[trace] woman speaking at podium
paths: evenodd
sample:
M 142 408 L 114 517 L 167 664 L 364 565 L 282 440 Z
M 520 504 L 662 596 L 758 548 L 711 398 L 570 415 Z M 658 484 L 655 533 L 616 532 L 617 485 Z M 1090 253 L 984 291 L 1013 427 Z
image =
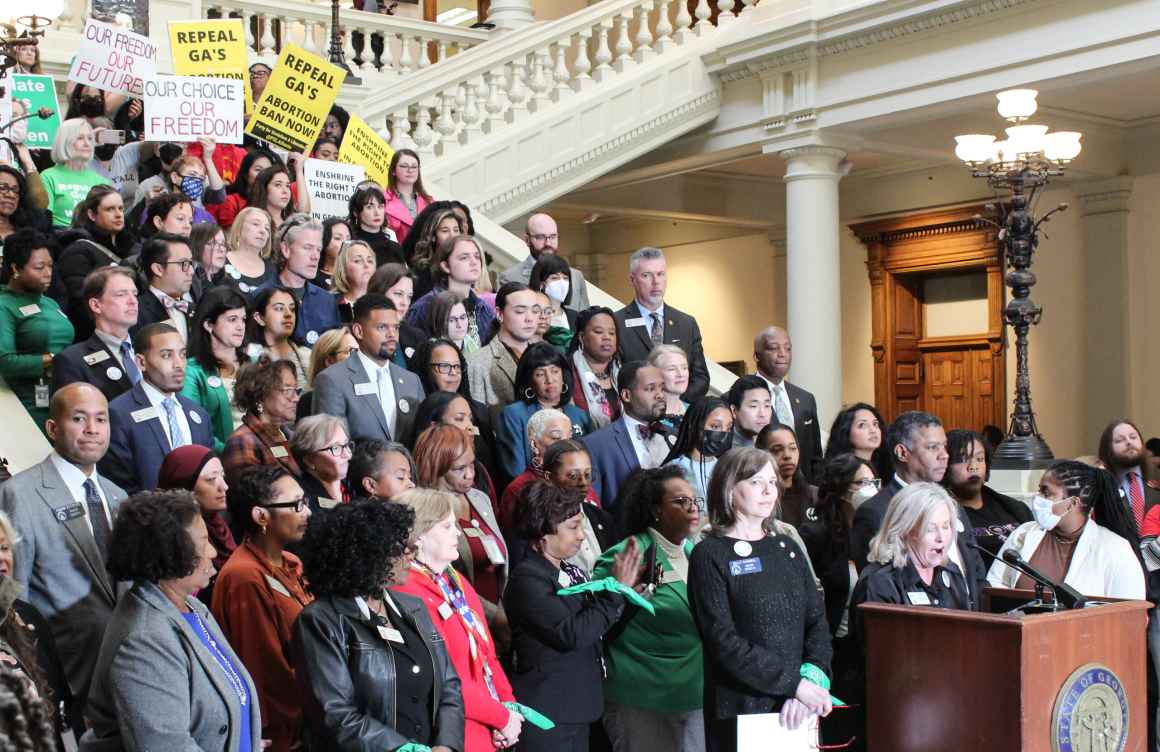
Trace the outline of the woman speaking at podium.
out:
M 1052 465 L 1041 478 L 1038 493 L 1033 502 L 1034 520 L 1015 529 L 1000 550 L 1000 556 L 1009 549 L 1016 551 L 1034 568 L 1054 582 L 1063 582 L 1085 596 L 1136 599 L 1145 599 L 1145 579 L 1135 527 L 1127 504 L 1121 501 L 1115 480 L 1107 471 L 1074 461 L 1061 461 Z M 1034 583 L 1025 575 L 1001 561 L 995 561 L 986 578 L 992 587 L 1033 589 Z

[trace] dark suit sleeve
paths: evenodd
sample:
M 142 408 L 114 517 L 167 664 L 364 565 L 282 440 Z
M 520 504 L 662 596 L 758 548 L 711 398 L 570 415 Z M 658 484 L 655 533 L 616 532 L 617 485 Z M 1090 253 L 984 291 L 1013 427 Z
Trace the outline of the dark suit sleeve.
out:
M 87 316 L 82 292 L 84 279 L 94 268 L 90 256 L 82 250 L 83 244 L 75 243 L 61 253 L 57 267 L 57 274 L 66 293 L 67 298 L 65 308 L 70 318 Z
M 54 393 L 64 386 L 79 382 L 88 382 L 86 371 L 79 347 L 71 347 L 56 356 L 53 360 L 52 370 L 53 376 L 52 389 Z
M 604 505 L 605 499 L 602 489 L 604 485 L 603 481 L 602 468 L 605 464 L 600 456 L 599 447 L 595 442 L 590 441 L 591 437 L 596 434 L 590 434 L 587 436 L 581 437 L 580 442 L 585 446 L 589 453 L 593 471 L 592 476 L 592 487 L 596 495 Z
M 856 511 L 850 532 L 850 554 L 859 572 L 866 566 L 870 540 L 876 533 L 880 525 L 876 512 L 876 508 L 872 506 L 873 498 L 862 506 Z
M 100 473 L 130 494 L 141 490 L 141 486 L 136 477 L 131 446 L 130 425 L 131 417 L 125 410 L 110 411 L 110 439 L 108 451 L 99 463 Z
M 703 350 L 702 336 L 696 319 L 690 316 L 692 331 L 688 352 L 689 376 L 690 380 L 688 389 L 682 397 L 687 402 L 692 403 L 702 398 L 708 393 L 710 382 L 709 373 Z
M 509 619 L 513 625 L 517 622 L 536 640 L 559 652 L 571 652 L 581 648 L 597 645 L 603 636 L 619 618 L 624 608 L 624 602 L 621 596 L 603 592 L 598 593 L 590 602 L 583 596 L 557 596 L 555 584 L 537 571 L 528 569 L 531 562 L 525 562 L 520 571 L 515 573 L 508 583 L 503 599 Z M 563 598 L 580 598 L 584 605 L 579 611 L 572 611 Z
M 811 408 L 814 416 L 812 429 L 809 438 L 810 466 L 804 469 L 808 479 L 815 484 L 820 476 L 820 470 L 823 458 L 823 452 L 821 444 L 821 425 L 816 400 L 811 393 L 807 392 Z

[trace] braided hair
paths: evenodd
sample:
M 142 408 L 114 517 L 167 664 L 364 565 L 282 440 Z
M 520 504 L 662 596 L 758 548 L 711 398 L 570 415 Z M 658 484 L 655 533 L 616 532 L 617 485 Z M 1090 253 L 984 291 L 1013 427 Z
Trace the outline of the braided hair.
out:
M 50 705 L 43 699 L 35 696 L 32 683 L 18 669 L 0 661 L 0 729 L 5 730 L 0 736 L 0 752 L 55 752 L 56 746 Z
M 1052 464 L 1046 473 L 1062 486 L 1068 495 L 1078 497 L 1088 517 L 1093 518 L 1103 527 L 1108 529 L 1127 541 L 1143 567 L 1137 528 L 1128 506 L 1121 498 L 1118 486 L 1112 474 L 1106 470 L 1071 460 L 1063 460 Z

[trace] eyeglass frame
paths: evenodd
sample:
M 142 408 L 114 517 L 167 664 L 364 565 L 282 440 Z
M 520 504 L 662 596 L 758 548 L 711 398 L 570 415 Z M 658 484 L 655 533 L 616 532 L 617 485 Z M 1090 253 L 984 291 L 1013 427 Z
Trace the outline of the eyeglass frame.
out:
M 667 500 L 671 503 L 678 504 L 684 511 L 689 512 L 704 508 L 705 500 L 703 497 L 698 497 L 680 496 Z
M 305 496 L 296 500 L 287 502 L 281 502 L 266 504 L 260 504 L 259 507 L 267 509 L 278 509 L 282 508 L 291 509 L 296 513 L 300 513 L 309 506 Z
M 331 456 L 337 458 L 342 456 L 342 452 L 345 451 L 353 454 L 354 442 L 348 440 L 346 443 L 340 444 L 335 444 L 315 450 L 311 453 L 329 452 Z
M 180 265 L 181 271 L 186 272 L 192 271 L 195 267 L 196 262 L 192 259 L 180 259 L 182 260 L 159 262 L 154 262 L 165 266 L 174 265 Z
M 462 363 L 435 363 L 433 362 L 429 364 L 433 370 L 441 375 L 447 376 L 456 373 L 462 373 Z

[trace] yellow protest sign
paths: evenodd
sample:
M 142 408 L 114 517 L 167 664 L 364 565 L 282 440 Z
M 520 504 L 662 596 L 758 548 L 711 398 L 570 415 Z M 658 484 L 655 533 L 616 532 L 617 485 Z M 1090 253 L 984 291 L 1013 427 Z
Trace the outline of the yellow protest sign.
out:
M 344 133 L 342 144 L 338 156 L 338 161 L 363 167 L 367 178 L 383 186 L 387 185 L 390 162 L 395 151 L 371 128 L 358 116 L 352 115 Z
M 244 84 L 246 108 L 247 113 L 252 109 L 252 94 L 247 69 L 247 52 L 244 27 L 241 18 L 197 21 L 170 21 L 168 25 L 175 73 L 180 76 L 221 77 L 239 80 Z
M 277 147 L 291 151 L 307 152 L 316 140 L 346 75 L 344 70 L 292 43 L 284 42 L 283 48 L 260 100 L 256 103 L 254 113 L 249 121 L 246 132 Z

